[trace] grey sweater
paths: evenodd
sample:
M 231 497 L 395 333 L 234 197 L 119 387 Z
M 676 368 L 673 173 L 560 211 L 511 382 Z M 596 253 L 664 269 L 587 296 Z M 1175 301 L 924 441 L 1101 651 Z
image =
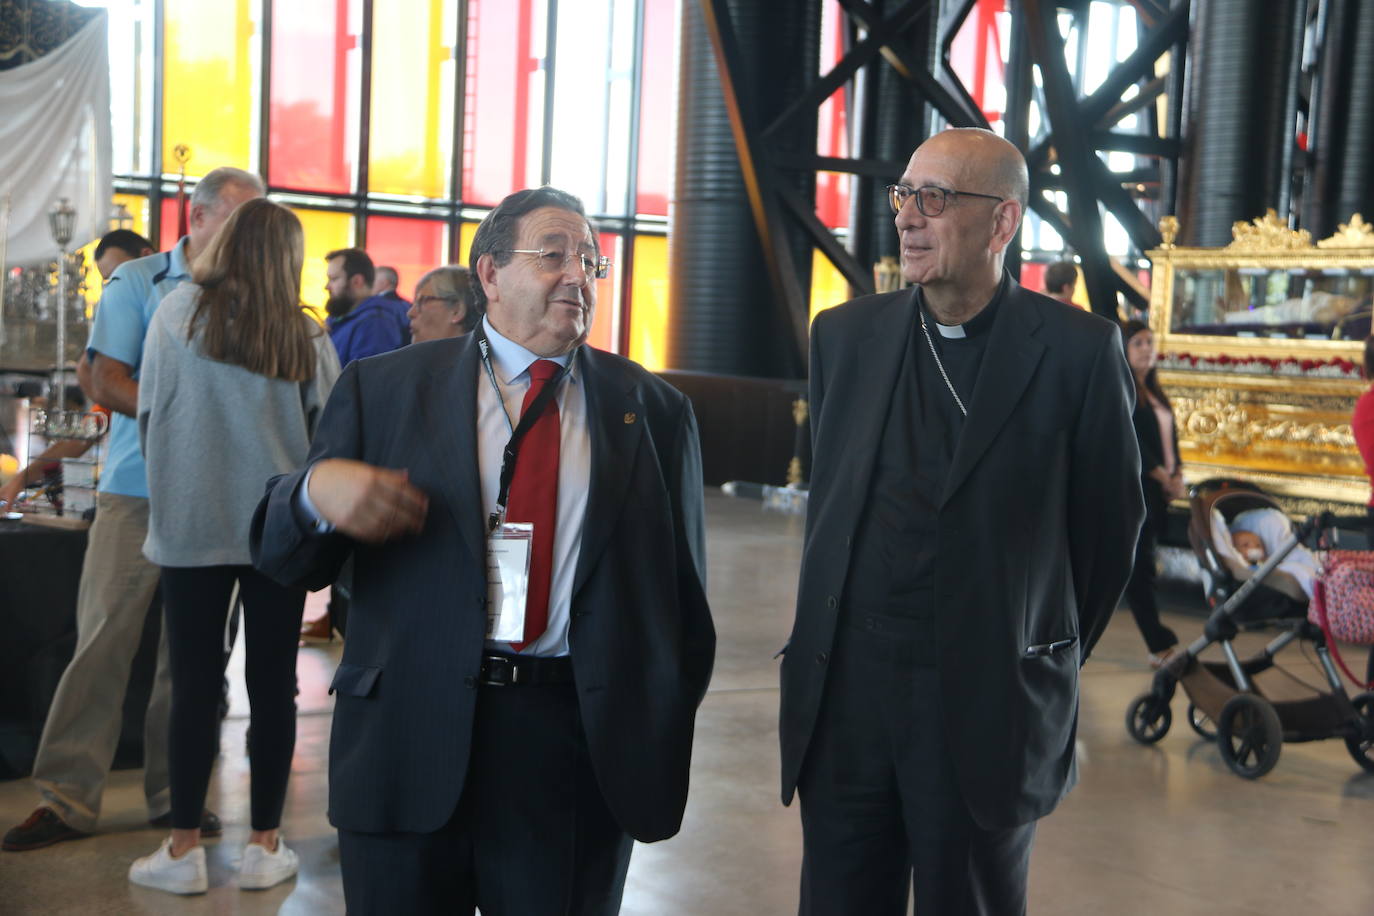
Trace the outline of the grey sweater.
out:
M 301 320 L 311 326 L 316 357 L 315 378 L 299 383 L 259 375 L 239 366 L 209 359 L 201 353 L 198 340 L 188 342 L 186 333 L 201 288 L 187 281 L 166 296 L 154 314 L 145 337 L 138 400 L 138 426 L 148 475 L 150 520 L 143 553 L 157 565 L 179 567 L 250 564 L 249 532 L 251 519 L 269 478 L 302 466 L 323 407 L 341 369 L 329 336 L 302 312 Z

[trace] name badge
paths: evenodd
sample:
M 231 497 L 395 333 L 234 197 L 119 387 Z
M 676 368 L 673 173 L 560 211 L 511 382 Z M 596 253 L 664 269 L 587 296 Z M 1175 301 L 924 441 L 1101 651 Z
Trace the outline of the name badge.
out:
M 486 640 L 502 642 L 516 642 L 524 640 L 525 612 L 528 589 L 533 527 L 533 523 L 505 523 L 499 525 L 487 538 L 487 566 L 488 588 Z

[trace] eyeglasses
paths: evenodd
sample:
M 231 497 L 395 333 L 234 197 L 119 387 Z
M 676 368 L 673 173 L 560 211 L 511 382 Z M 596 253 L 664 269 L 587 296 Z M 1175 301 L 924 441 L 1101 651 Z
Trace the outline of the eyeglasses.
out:
M 571 261 L 578 261 L 586 280 L 607 278 L 611 262 L 608 256 L 595 257 L 579 252 L 566 253 L 556 250 L 540 249 L 536 250 L 528 249 L 507 249 L 499 250 L 507 253 L 535 255 L 541 272 L 548 274 L 564 272 Z
M 439 301 L 451 303 L 459 301 L 460 297 L 456 296 L 425 295 L 418 297 L 415 301 L 415 307 L 421 310 L 428 301 Z
M 1002 203 L 1006 198 L 971 192 L 947 189 L 932 185 L 913 188 L 900 184 L 893 184 L 886 187 L 890 205 L 894 213 L 899 213 L 907 200 L 914 197 L 917 208 L 922 215 L 931 218 L 941 216 L 950 200 L 961 196 L 991 199 Z

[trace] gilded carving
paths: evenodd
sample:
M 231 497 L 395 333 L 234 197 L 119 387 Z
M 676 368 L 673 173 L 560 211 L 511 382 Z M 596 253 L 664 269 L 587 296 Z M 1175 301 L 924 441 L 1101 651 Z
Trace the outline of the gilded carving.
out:
M 1264 217 L 1258 218 L 1249 223 L 1238 221 L 1232 225 L 1233 241 L 1226 250 L 1265 249 L 1293 250 L 1312 247 L 1311 233 L 1306 230 L 1293 230 L 1288 227 L 1286 222 L 1280 219 L 1273 208 L 1269 208 Z
M 1170 215 L 1162 217 L 1159 223 L 1159 227 L 1162 239 L 1161 247 L 1166 249 L 1174 247 L 1174 243 L 1179 229 L 1179 222 L 1176 216 Z
M 1336 233 L 1330 237 L 1317 242 L 1317 248 L 1328 249 L 1357 248 L 1374 249 L 1374 226 L 1364 221 L 1360 213 L 1354 213 L 1349 223 L 1340 224 Z

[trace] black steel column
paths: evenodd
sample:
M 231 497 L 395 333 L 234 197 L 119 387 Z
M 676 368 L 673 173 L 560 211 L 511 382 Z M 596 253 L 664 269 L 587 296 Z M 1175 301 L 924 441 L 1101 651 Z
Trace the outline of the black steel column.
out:
M 1313 166 L 1302 224 L 1318 239 L 1329 236 L 1354 213 L 1374 215 L 1374 50 L 1374 4 L 1357 0 L 1329 0 L 1321 46 L 1321 73 L 1311 105 L 1314 115 L 1310 138 Z
M 774 193 L 793 195 L 806 209 L 814 209 L 814 174 L 798 173 L 781 178 L 760 160 L 775 152 L 815 154 L 816 115 L 798 117 L 769 139 L 768 150 L 756 149 L 743 170 L 730 110 L 771 117 L 818 78 L 819 3 L 815 0 L 718 0 L 712 12 L 725 15 L 738 51 L 729 61 L 729 98 L 701 3 L 712 0 L 684 0 L 680 56 L 677 159 L 671 227 L 668 363 L 673 368 L 756 376 L 791 377 L 804 373 L 803 357 L 787 317 L 789 305 L 778 300 L 769 266 L 783 264 L 787 283 L 809 291 L 811 246 L 790 232 L 766 252 L 749 194 L 764 198 L 764 206 L 776 208 Z M 758 131 L 762 124 L 746 123 L 745 131 Z
M 1285 122 L 1291 68 L 1300 65 L 1293 55 L 1294 0 L 1271 0 L 1259 16 L 1252 0 L 1212 0 L 1199 6 L 1193 38 L 1193 87 L 1185 158 L 1181 165 L 1185 174 L 1181 218 L 1181 244 L 1214 247 L 1230 243 L 1232 223 L 1262 216 L 1267 207 L 1277 206 L 1280 185 L 1290 177 L 1283 175 L 1285 145 L 1294 143 L 1293 125 Z

